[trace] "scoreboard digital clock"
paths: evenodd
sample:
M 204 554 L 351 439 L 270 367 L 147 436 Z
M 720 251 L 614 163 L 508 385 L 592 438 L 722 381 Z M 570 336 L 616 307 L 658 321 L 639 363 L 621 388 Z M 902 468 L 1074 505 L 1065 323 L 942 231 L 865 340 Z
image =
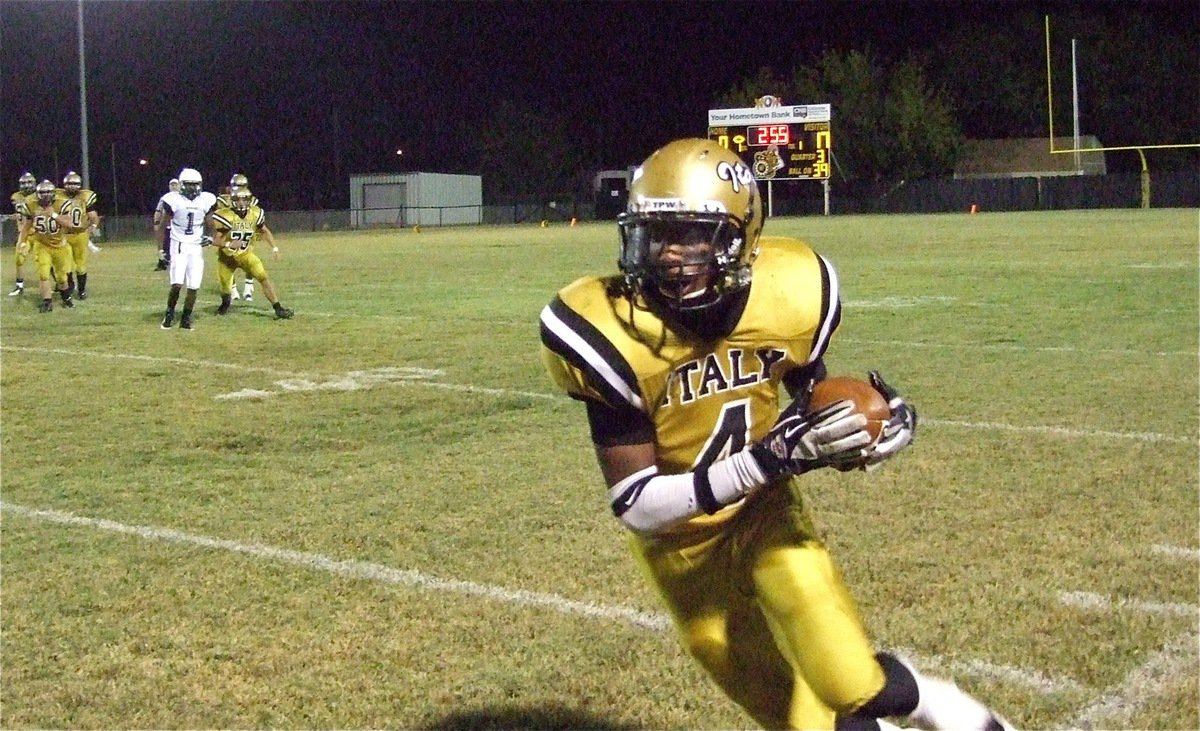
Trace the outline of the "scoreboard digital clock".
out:
M 830 178 L 831 150 L 831 109 L 830 104 L 765 106 L 739 109 L 710 110 L 708 114 L 708 137 L 739 154 L 751 168 L 758 180 L 823 179 Z
M 746 144 L 750 146 L 788 145 L 792 140 L 790 124 L 773 124 L 748 127 L 746 129 Z

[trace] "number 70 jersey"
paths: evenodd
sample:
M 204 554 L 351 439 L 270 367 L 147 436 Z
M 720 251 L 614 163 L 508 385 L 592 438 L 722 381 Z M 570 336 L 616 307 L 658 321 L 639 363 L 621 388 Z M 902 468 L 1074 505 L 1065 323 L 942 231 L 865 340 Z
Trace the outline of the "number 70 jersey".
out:
M 675 474 L 693 470 L 735 453 L 766 434 L 779 414 L 779 386 L 785 374 L 821 358 L 841 317 L 837 278 L 830 264 L 797 239 L 763 237 L 759 256 L 753 264 L 753 283 L 743 312 L 731 334 L 714 342 L 680 338 L 652 311 L 632 306 L 618 288 L 619 278 L 586 277 L 562 289 L 541 315 L 542 360 L 552 380 L 573 398 L 599 401 L 622 410 L 631 407 L 645 413 L 654 425 L 659 472 Z
M 205 232 L 205 216 L 215 208 L 216 196 L 210 192 L 203 191 L 194 199 L 190 199 L 178 192 L 172 190 L 162 197 L 161 202 L 167 214 L 171 240 L 178 243 L 199 245 Z

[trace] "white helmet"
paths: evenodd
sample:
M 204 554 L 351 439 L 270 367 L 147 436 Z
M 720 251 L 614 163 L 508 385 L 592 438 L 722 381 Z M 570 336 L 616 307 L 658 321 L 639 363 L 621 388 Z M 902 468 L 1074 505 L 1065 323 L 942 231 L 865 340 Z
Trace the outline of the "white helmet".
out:
M 184 168 L 180 173 L 179 178 L 181 191 L 184 196 L 190 199 L 195 199 L 201 191 L 203 181 L 201 175 L 197 170 L 190 168 Z

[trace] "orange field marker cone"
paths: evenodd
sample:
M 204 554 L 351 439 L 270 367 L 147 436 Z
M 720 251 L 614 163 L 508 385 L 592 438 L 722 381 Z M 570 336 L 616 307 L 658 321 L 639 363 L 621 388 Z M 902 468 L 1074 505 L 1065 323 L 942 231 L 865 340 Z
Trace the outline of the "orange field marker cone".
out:
M 973 203 L 972 203 L 970 207 L 970 214 L 973 214 L 972 215 L 977 213 L 978 208 L 977 204 Z
M 573 217 L 570 222 L 570 227 L 575 227 L 577 223 L 577 219 Z

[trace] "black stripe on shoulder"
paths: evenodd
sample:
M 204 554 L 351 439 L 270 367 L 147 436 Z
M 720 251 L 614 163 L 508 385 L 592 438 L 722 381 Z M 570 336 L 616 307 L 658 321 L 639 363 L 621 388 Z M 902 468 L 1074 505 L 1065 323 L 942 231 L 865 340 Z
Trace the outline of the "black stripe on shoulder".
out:
M 824 258 L 817 255 L 821 278 L 821 308 L 817 326 L 814 333 L 810 349 L 811 359 L 821 358 L 828 346 L 829 340 L 840 324 L 841 310 L 839 295 L 837 291 L 836 274 L 831 273 L 829 266 Z
M 547 308 L 553 317 L 549 324 L 544 315 L 540 324 L 541 339 L 544 345 L 572 365 L 584 372 L 594 387 L 613 405 L 627 403 L 641 409 L 643 404 L 635 403 L 633 399 L 641 399 L 640 387 L 635 373 L 623 355 L 595 326 L 564 303 L 557 295 Z

